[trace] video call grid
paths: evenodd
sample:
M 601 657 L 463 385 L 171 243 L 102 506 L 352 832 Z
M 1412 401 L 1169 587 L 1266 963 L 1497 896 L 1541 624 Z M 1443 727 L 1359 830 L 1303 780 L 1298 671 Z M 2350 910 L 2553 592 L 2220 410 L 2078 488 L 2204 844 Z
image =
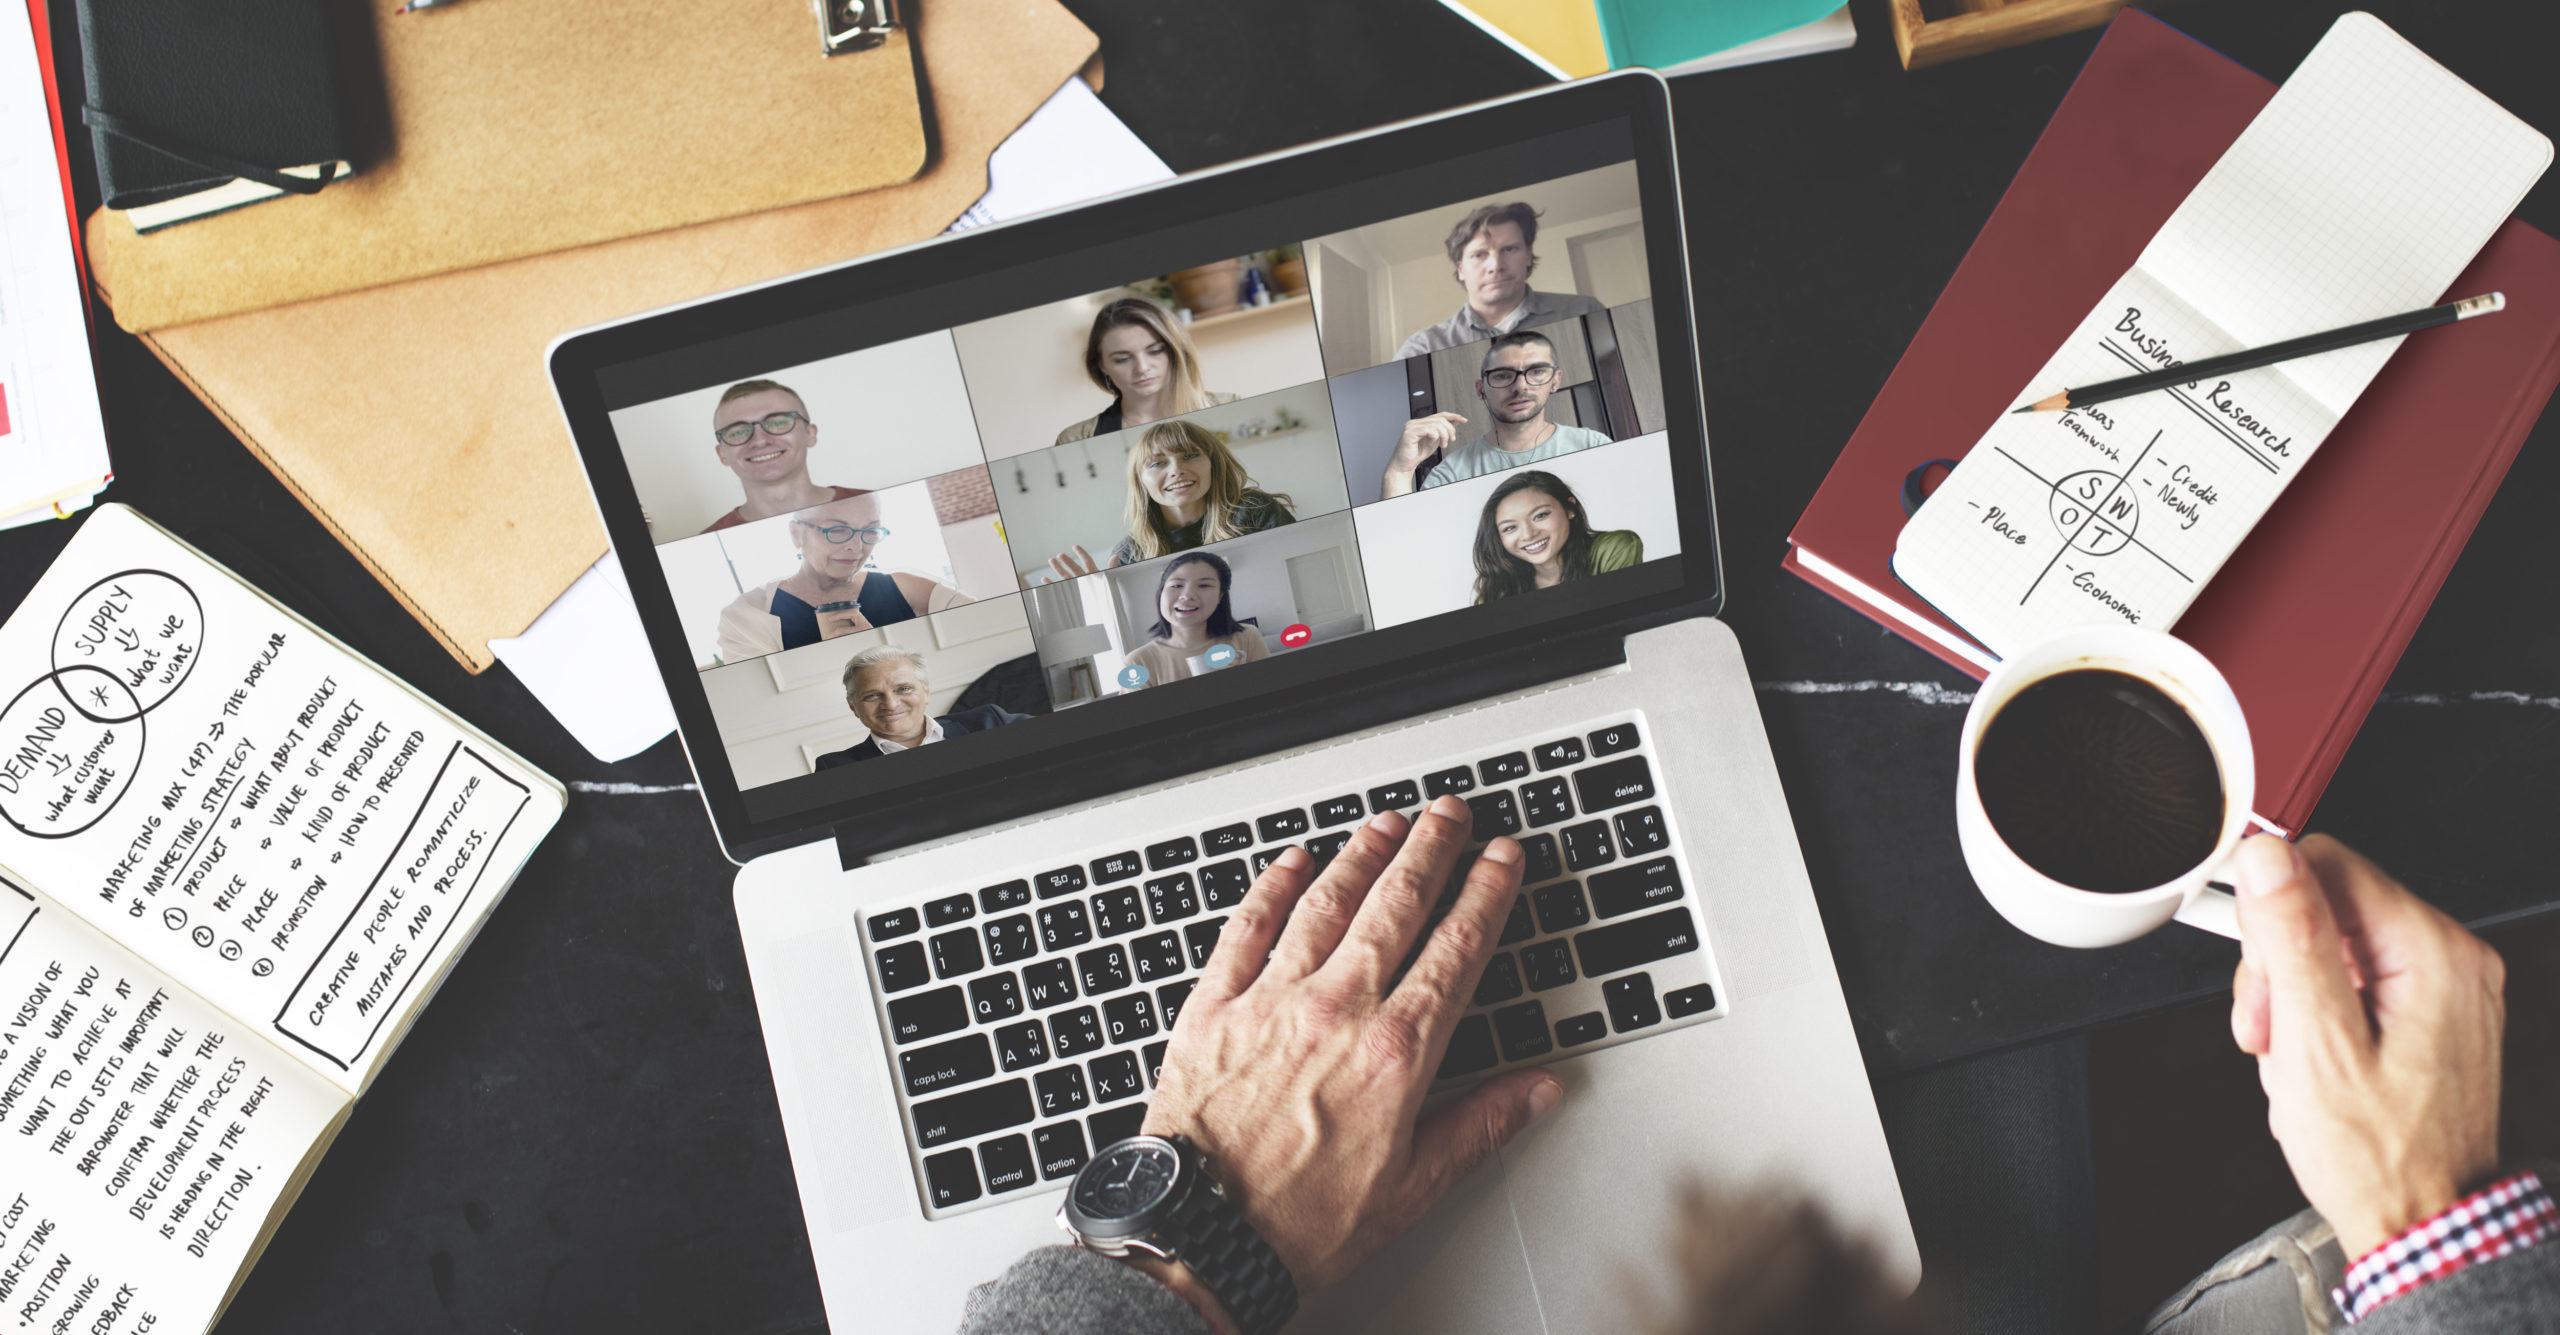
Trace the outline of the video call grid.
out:
M 1348 457 L 1351 446 L 1343 440 L 1338 424 L 1342 421 L 1347 383 L 1363 375 L 1394 367 L 1411 367 L 1412 363 L 1448 359 L 1453 352 L 1469 360 L 1479 359 L 1488 340 L 1480 339 L 1419 357 L 1372 360 L 1349 371 L 1281 387 L 1262 394 L 1174 414 L 1158 421 L 1189 421 L 1216 416 L 1235 407 L 1321 386 L 1331 411 L 1332 424 L 1317 423 L 1300 429 L 1330 434 L 1327 454 L 1344 503 L 1327 508 L 1293 513 L 1299 523 L 1343 514 L 1349 521 L 1345 528 L 1391 530 L 1394 526 L 1386 521 L 1394 512 L 1378 511 L 1388 501 L 1412 501 L 1429 493 L 1419 488 L 1405 494 L 1381 496 L 1370 490 L 1371 499 L 1362 500 L 1361 478 L 1355 477 Z M 951 329 L 945 329 L 937 335 L 965 388 L 960 414 L 974 440 L 980 462 L 974 466 L 928 477 L 908 478 L 874 490 L 875 496 L 956 479 L 965 474 L 979 474 L 984 489 L 992 494 L 993 504 L 1005 537 L 999 542 L 1007 564 L 1018 569 L 1012 517 L 1021 506 L 1019 487 L 1012 490 L 1013 504 L 1008 506 L 1007 467 L 1035 451 L 991 458 L 989 444 L 979 427 L 972 399 L 976 388 L 970 384 L 970 359 L 963 356 Z M 1021 601 L 1026 629 L 1021 638 L 1026 655 L 1036 656 L 1037 651 L 1027 627 L 1039 624 L 1034 590 L 1008 587 L 998 592 L 981 589 L 958 590 L 959 599 L 914 612 L 915 617 L 927 622 L 976 602 L 1012 597 Z M 1311 289 L 1304 308 L 1289 315 L 1298 336 L 1312 343 L 1312 359 L 1318 367 L 1326 365 L 1322 303 Z M 1111 458 L 1114 450 L 1123 451 L 1155 422 L 1142 426 L 1113 433 L 1098 433 L 1080 442 L 1098 468 Z M 1090 588 L 1096 582 L 1162 568 L 1172 558 L 1171 554 L 1132 564 L 1056 582 Z M 1631 428 L 1605 442 L 1578 449 L 1575 454 L 1593 453 L 1607 446 L 1622 446 L 1645 437 L 1648 424 L 1658 432 L 1660 423 L 1645 423 L 1642 412 L 1626 412 L 1633 420 Z M 1225 556 L 1236 555 L 1250 546 L 1249 539 L 1273 531 L 1268 529 L 1207 542 L 1184 551 L 1204 551 Z M 1639 309 L 1648 349 L 1650 340 L 1649 298 L 1611 308 L 1596 308 L 1594 312 L 1606 323 L 1615 326 L 1633 306 Z M 1361 543 L 1355 535 L 1348 546 L 1350 577 L 1362 584 L 1361 594 L 1373 596 L 1378 573 L 1362 570 L 1359 554 Z M 1594 379 L 1575 380 L 1561 372 L 1549 395 L 1552 402 L 1579 388 L 1594 388 Z M 1059 707 L 1057 681 L 1047 669 L 1058 665 L 1042 662 L 1039 686 L 1051 709 Z M 1095 682 L 1091 694 L 1071 698 L 1065 704 L 1079 704 L 1138 687 Z M 1375 597 L 1363 596 L 1359 601 L 1364 613 L 1361 633 L 1383 624 L 1374 617 Z M 1574 334 L 1582 334 L 1585 317 L 1578 315 L 1547 327 L 1551 333 L 1568 325 Z M 662 539 L 658 545 L 663 548 L 677 542 L 711 541 L 713 534 L 700 534 Z M 706 673 L 730 670 L 749 665 L 750 661 L 726 661 L 705 669 Z M 778 525 L 790 523 L 793 516 L 776 516 L 749 524 Z M 1573 341 L 1582 343 L 1583 369 L 1587 371 L 1590 355 L 1587 336 Z M 1661 486 L 1667 494 L 1669 483 L 1667 458 L 1661 470 Z M 1130 656 L 1125 650 L 1141 647 L 1127 644 L 1117 656 L 1125 659 Z M 1473 600 L 1463 599 L 1441 610 L 1452 610 Z M 1454 204 L 1429 213 L 1446 213 L 1460 205 Z M 1257 437 L 1231 443 L 1252 446 Z M 1083 600 L 1091 597 L 1079 588 L 1075 595 Z M 1475 437 L 1461 433 L 1460 444 Z M 1567 358 L 1560 355 L 1555 360 L 1562 364 Z M 1667 555 L 1671 552 L 1655 552 L 1650 555 Z M 847 356 L 862 356 L 860 351 Z M 1133 619 L 1144 621 L 1143 614 Z

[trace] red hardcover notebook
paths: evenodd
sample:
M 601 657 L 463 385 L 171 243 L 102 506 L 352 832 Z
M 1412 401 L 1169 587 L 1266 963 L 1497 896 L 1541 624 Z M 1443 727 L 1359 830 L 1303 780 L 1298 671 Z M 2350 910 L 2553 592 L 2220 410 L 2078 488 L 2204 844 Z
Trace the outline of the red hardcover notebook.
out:
M 2504 290 L 2505 314 L 2411 337 L 2173 630 L 2211 659 L 2230 681 L 2247 713 L 2257 754 L 2259 821 L 2285 834 L 2298 833 L 2560 378 L 2560 241 L 2512 219 L 2496 233 L 2447 295 Z M 1900 528 L 1904 477 L 1930 459 L 1961 457 L 2112 283 L 2273 94 L 2274 84 L 2145 14 L 2126 9 L 2113 22 L 1793 531 L 1783 566 L 1977 679 L 1997 660 L 1894 579 L 1889 563 Z

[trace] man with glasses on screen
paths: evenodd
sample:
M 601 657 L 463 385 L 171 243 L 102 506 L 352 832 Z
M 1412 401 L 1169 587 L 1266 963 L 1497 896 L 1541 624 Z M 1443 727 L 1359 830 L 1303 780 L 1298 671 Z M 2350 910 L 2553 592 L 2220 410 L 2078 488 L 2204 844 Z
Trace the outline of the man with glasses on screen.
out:
M 1475 388 L 1488 421 L 1484 435 L 1458 446 L 1458 431 L 1469 419 L 1455 412 L 1440 412 L 1411 420 L 1403 430 L 1382 479 L 1382 496 L 1390 498 L 1414 492 L 1416 472 L 1437 453 L 1439 460 L 1421 477 L 1420 486 L 1427 489 L 1526 465 L 1610 442 L 1600 431 L 1548 421 L 1545 406 L 1560 382 L 1554 344 L 1542 333 L 1527 330 L 1503 335 L 1489 342 Z
M 892 535 L 881 522 L 879 497 L 866 494 L 831 501 L 790 515 L 788 535 L 802 562 L 792 574 L 746 590 L 723 610 L 717 636 L 721 661 L 732 663 L 902 621 L 969 601 L 960 591 L 923 575 L 905 571 L 889 572 L 871 569 L 876 549 Z
M 1410 358 L 1581 315 L 1600 313 L 1605 309 L 1589 295 L 1537 292 L 1527 283 L 1537 264 L 1534 248 L 1539 214 L 1526 202 L 1480 206 L 1455 224 L 1444 243 L 1454 278 L 1466 294 L 1466 303 L 1450 318 L 1413 334 L 1399 348 L 1398 359 Z
M 810 478 L 807 455 L 817 442 L 817 428 L 798 393 L 771 380 L 751 379 L 728 387 L 714 408 L 715 457 L 739 478 L 745 502 L 719 517 L 702 531 L 708 533 L 824 503 L 868 494 L 863 489 L 815 484 Z

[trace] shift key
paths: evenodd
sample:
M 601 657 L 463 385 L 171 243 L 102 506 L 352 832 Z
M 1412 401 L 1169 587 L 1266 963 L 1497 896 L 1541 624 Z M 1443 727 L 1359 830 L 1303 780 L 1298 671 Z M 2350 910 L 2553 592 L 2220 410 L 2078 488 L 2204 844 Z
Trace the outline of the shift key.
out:
M 919 1147 L 929 1148 L 949 1142 L 971 1139 L 985 1133 L 1031 1121 L 1035 1116 L 1028 1080 L 1021 1078 L 911 1105 Z
M 1679 907 L 1585 931 L 1574 938 L 1584 977 L 1599 977 L 1657 960 L 1698 950 L 1701 943 L 1694 919 L 1687 907 Z

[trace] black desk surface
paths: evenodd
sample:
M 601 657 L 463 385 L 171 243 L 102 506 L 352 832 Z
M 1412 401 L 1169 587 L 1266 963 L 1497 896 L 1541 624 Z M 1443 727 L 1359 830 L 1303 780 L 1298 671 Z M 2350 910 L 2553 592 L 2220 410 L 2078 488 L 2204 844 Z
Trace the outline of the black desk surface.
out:
M 693 795 L 583 792 L 342 1134 L 223 1324 L 230 1331 L 463 1328 L 796 1331 L 824 1324 L 720 856 Z M 1856 0 L 1858 48 L 1677 83 L 1732 622 L 1759 682 L 1964 683 L 1936 662 L 1776 568 L 1785 535 L 2096 40 L 2085 32 L 1912 74 L 1897 67 L 1880 0 Z M 2007 928 L 1970 887 L 1949 819 L 1959 709 L 1882 687 L 1818 695 L 1763 689 L 1760 702 L 1867 1057 L 1878 1077 L 2187 1003 L 2227 988 L 2235 947 L 2180 928 L 2101 953 L 2050 949 Z M 2560 498 L 2560 421 L 2546 420 L 2524 450 L 2311 822 L 2360 846 L 2466 920 L 2489 923 L 2551 908 L 2556 890 L 2521 832 L 2547 825 L 2560 784 L 2560 569 L 2547 512 Z M 1289 7 L 1070 3 L 1105 39 L 1109 104 L 1176 169 L 1195 168 L 1530 86 L 1537 75 L 1430 0 L 1322 0 Z M 468 677 L 135 340 L 108 330 L 99 367 L 120 478 L 108 493 L 171 527 L 564 779 L 664 787 L 690 779 L 672 741 L 620 765 L 598 765 L 502 670 Z M 2478 7 L 2373 1 L 2370 9 L 2546 134 L 2560 129 L 2547 43 Z M 2338 10 L 2292 0 L 2194 0 L 2164 17 L 2258 71 L 2289 73 Z M 13 608 L 77 523 L 0 532 L 0 608 Z M 2560 187 L 2547 180 L 2520 212 L 2544 230 L 2560 230 Z M 67 79 L 78 78 L 71 3 L 53 0 Z M 527 444 L 548 448 L 557 428 L 534 422 Z

